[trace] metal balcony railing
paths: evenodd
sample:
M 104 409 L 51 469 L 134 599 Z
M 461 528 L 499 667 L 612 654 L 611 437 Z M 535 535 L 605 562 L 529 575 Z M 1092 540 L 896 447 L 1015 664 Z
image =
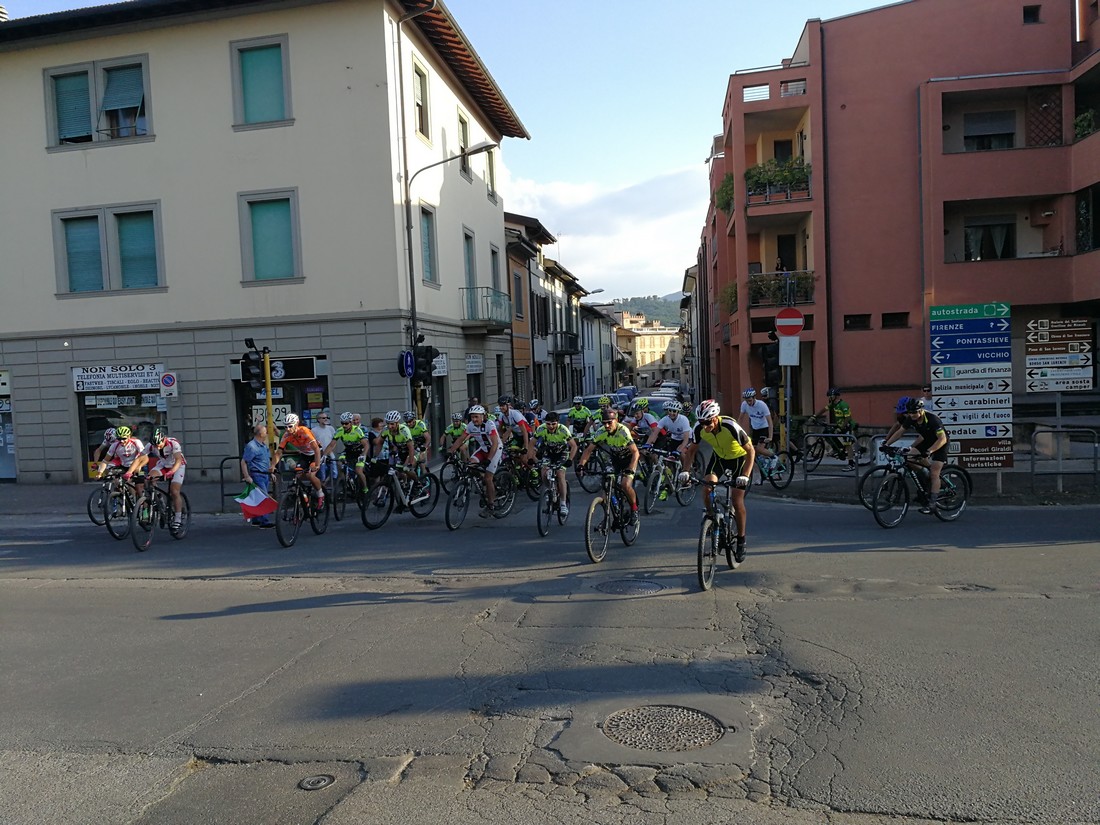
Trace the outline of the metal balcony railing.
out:
M 462 306 L 462 321 L 482 322 L 494 325 L 507 326 L 511 324 L 512 316 L 512 303 L 507 293 L 487 287 L 466 287 L 460 289 L 460 299 Z
M 549 347 L 550 351 L 556 354 L 579 354 L 581 351 L 579 337 L 578 333 L 564 330 L 555 330 L 550 333 L 549 340 Z
M 748 289 L 751 307 L 769 307 L 813 303 L 816 277 L 811 269 L 787 272 L 767 272 L 750 275 L 748 281 Z

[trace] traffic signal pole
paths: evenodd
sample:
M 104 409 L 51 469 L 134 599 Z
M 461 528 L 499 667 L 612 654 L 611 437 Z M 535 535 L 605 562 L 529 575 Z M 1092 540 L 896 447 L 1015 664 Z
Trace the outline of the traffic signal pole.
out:
M 263 362 L 265 389 L 266 413 L 266 420 L 268 423 L 268 439 L 269 447 L 273 449 L 277 443 L 277 438 L 275 434 L 275 428 L 273 420 L 273 405 L 271 379 L 270 358 L 270 353 L 268 347 L 263 347 Z

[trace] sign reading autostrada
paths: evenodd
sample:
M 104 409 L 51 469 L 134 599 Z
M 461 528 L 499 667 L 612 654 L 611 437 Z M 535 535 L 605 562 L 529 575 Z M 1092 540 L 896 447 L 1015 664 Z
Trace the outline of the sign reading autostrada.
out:
M 969 469 L 999 469 L 1013 466 L 1012 411 L 1011 307 L 1003 301 L 977 304 L 938 306 L 931 307 L 929 329 L 930 357 L 930 375 L 934 398 L 932 410 L 943 422 L 951 438 L 950 453 L 960 465 Z
M 1094 353 L 1095 349 L 1092 322 L 1083 318 L 1061 318 L 1057 319 L 1034 319 L 1028 322 L 1025 343 L 1026 362 L 1025 385 L 1028 392 L 1068 391 L 1089 390 L 1094 389 Z

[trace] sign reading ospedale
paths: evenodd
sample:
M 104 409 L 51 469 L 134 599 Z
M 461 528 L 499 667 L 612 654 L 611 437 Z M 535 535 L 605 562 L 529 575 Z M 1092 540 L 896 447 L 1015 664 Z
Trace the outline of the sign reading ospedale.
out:
M 81 366 L 72 368 L 73 388 L 76 392 L 97 392 L 118 390 L 159 389 L 161 376 L 164 371 L 164 363 L 153 364 L 125 364 Z

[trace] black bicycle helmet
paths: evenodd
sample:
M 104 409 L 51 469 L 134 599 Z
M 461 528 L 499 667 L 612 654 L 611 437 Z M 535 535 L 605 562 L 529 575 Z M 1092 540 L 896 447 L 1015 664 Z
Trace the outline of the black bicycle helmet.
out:
M 906 404 L 906 413 L 916 413 L 924 410 L 924 402 L 922 398 L 909 398 Z

